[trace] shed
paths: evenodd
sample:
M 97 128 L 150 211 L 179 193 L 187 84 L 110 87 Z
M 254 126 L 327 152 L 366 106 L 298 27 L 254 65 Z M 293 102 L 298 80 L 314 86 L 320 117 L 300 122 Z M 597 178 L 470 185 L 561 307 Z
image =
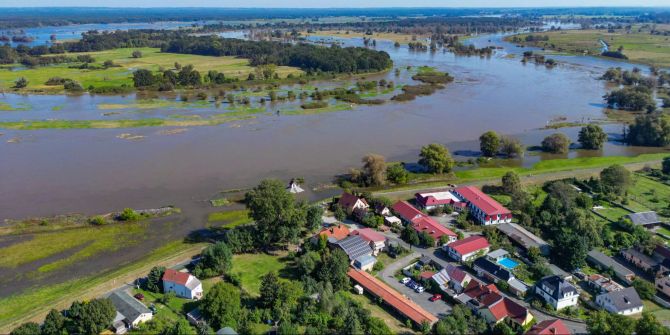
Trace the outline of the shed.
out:
M 354 284 L 354 289 L 357 294 L 362 295 L 364 292 L 364 288 L 357 284 L 355 286 Z
M 652 211 L 648 211 L 646 212 L 642 212 L 632 213 L 625 216 L 630 219 L 633 224 L 638 225 L 648 228 L 653 227 L 661 223 L 661 221 L 658 216 L 656 212 Z
M 372 269 L 373 267 L 376 262 L 376 258 L 374 256 L 370 255 L 362 255 L 354 260 L 354 266 L 358 269 L 365 271 L 373 270 Z

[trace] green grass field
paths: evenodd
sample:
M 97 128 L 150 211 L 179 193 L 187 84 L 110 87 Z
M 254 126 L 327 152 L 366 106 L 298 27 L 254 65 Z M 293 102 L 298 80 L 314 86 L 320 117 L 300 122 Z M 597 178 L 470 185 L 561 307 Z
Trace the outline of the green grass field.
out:
M 641 175 L 637 174 L 634 176 L 635 184 L 629 191 L 629 198 L 651 210 L 658 211 L 667 208 L 668 204 L 670 201 L 670 186 L 656 181 Z
M 232 274 L 239 276 L 241 285 L 242 288 L 250 294 L 255 296 L 259 295 L 262 277 L 266 274 L 273 271 L 278 272 L 286 267 L 287 263 L 281 257 L 265 254 L 241 254 L 233 256 L 233 266 L 231 270 Z
M 625 210 L 625 209 L 617 207 L 604 207 L 606 208 L 596 210 L 597 212 L 598 213 L 613 221 L 617 221 L 622 217 L 625 215 L 629 214 L 630 212 Z
M 655 315 L 658 320 L 663 323 L 670 321 L 670 309 L 666 309 L 659 305 L 654 302 L 647 300 L 643 300 L 644 309 L 643 310 L 647 312 L 650 312 Z M 636 316 L 638 319 L 641 315 Z
M 610 46 L 610 50 L 617 50 L 621 45 L 623 48 L 623 52 L 632 62 L 665 67 L 670 66 L 670 37 L 659 35 L 651 35 L 648 30 L 638 32 L 635 26 L 629 34 L 622 30 L 618 30 L 614 33 L 608 33 L 607 30 L 576 30 L 535 33 L 532 35 L 545 35 L 549 36 L 549 40 L 529 43 L 521 42 L 561 52 L 566 51 L 572 53 L 581 54 L 586 53 L 592 55 L 600 55 L 602 47 L 598 40 L 603 40 Z M 523 40 L 528 34 L 515 35 Z
M 208 217 L 208 223 L 215 223 L 221 227 L 226 228 L 232 228 L 241 225 L 251 223 L 252 221 L 248 216 L 248 210 L 234 210 L 232 211 L 225 211 L 210 213 Z
M 105 69 L 82 69 L 68 68 L 72 65 L 80 63 L 69 63 L 11 71 L 8 66 L 0 67 L 0 89 L 10 89 L 18 78 L 25 77 L 29 83 L 23 91 L 34 91 L 49 93 L 58 93 L 64 91 L 62 86 L 48 86 L 44 83 L 51 77 L 67 78 L 77 81 L 85 88 L 90 86 L 99 87 L 120 86 L 124 84 L 133 87 L 132 72 L 138 69 L 148 69 L 157 72 L 159 68 L 174 69 L 175 62 L 185 65 L 190 64 L 203 75 L 210 70 L 216 70 L 223 73 L 228 77 L 245 78 L 254 70 L 247 59 L 231 57 L 218 57 L 180 54 L 162 53 L 156 48 L 122 48 L 104 51 L 85 53 L 92 56 L 95 60 L 94 65 L 101 66 L 106 60 L 111 60 L 119 67 L 112 67 Z M 280 66 L 276 70 L 280 77 L 286 77 L 289 73 L 300 74 L 300 70 L 296 68 Z M 142 58 L 132 58 L 131 53 L 136 50 L 142 51 Z

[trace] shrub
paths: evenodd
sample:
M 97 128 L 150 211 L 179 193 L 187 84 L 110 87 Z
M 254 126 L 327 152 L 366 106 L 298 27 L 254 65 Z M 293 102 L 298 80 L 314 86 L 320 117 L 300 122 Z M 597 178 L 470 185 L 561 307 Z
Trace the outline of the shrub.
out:
M 559 154 L 564 154 L 569 151 L 570 139 L 565 135 L 561 133 L 556 133 L 546 137 L 542 142 L 542 149 L 547 152 Z
M 118 220 L 123 221 L 135 221 L 140 219 L 141 215 L 131 208 L 125 208 L 118 216 Z
M 136 50 L 132 52 L 132 58 L 141 58 L 142 56 L 142 52 L 138 50 Z

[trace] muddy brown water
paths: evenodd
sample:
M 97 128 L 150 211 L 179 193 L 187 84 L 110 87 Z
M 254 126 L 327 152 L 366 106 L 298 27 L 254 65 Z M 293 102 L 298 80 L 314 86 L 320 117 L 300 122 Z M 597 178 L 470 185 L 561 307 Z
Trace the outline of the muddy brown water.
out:
M 110 212 L 126 207 L 147 208 L 174 205 L 185 210 L 168 229 L 151 229 L 145 243 L 94 257 L 42 278 L 30 280 L 21 276 L 4 286 L 21 282 L 20 289 L 46 282 L 57 282 L 99 272 L 135 260 L 169 240 L 182 237 L 205 226 L 207 212 L 214 210 L 205 202 L 221 190 L 254 186 L 263 178 L 279 178 L 287 181 L 293 177 L 304 177 L 310 187 L 331 181 L 332 177 L 360 164 L 361 156 L 371 152 L 382 154 L 390 160 L 416 161 L 420 146 L 434 142 L 446 144 L 452 152 L 463 153 L 456 158 L 466 159 L 478 152 L 478 136 L 488 129 L 516 136 L 529 145 L 537 145 L 543 137 L 556 130 L 538 130 L 554 118 L 564 117 L 571 121 L 585 121 L 604 118 L 602 100 L 607 85 L 596 79 L 610 66 L 633 67 L 624 63 L 588 57 L 554 57 L 563 63 L 553 68 L 521 63 L 518 55 L 524 50 L 502 41 L 500 34 L 474 38 L 468 43 L 500 45 L 504 48 L 490 58 L 457 57 L 450 53 L 413 53 L 405 47 L 396 48 L 389 42 L 378 41 L 377 48 L 389 52 L 397 67 L 428 65 L 450 73 L 456 77 L 456 81 L 433 95 L 410 102 L 358 107 L 353 110 L 315 115 L 263 115 L 256 119 L 206 127 L 190 127 L 187 131 L 169 136 L 160 134 L 165 128 L 18 131 L 1 129 L 0 146 L 0 218 L 18 218 L 77 212 L 91 214 Z M 98 97 L 28 96 L 7 94 L 0 99 L 11 103 L 24 102 L 34 107 L 31 111 L 0 112 L 0 120 L 67 118 L 100 118 L 99 103 L 132 103 L 136 97 Z M 634 155 L 659 149 L 627 147 L 610 142 L 602 152 L 572 151 L 568 157 L 588 155 Z M 517 164 L 529 165 L 542 159 L 556 158 L 539 155 L 528 155 Z M 410 75 L 403 71 L 403 79 L 391 72 L 373 78 L 401 81 Z M 140 140 L 132 141 L 116 138 L 121 133 L 146 136 Z M 614 137 L 621 132 L 622 125 L 610 125 L 605 128 Z M 560 129 L 576 141 L 578 128 Z M 333 191 L 309 195 L 313 198 L 332 195 Z M 362 39 L 350 39 L 345 43 L 361 45 Z M 16 143 L 8 143 L 13 138 L 21 139 Z M 63 107 L 54 112 L 53 106 Z

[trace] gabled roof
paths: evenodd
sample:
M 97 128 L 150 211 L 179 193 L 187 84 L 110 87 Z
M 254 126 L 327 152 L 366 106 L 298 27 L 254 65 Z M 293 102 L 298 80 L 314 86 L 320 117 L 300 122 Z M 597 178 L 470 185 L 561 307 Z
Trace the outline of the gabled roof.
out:
M 350 210 L 352 210 L 354 206 L 359 200 L 362 201 L 365 206 L 369 206 L 364 198 L 360 198 L 356 196 L 346 192 L 344 192 L 341 196 L 338 202 L 339 205 L 344 208 Z
M 627 217 L 631 220 L 633 224 L 638 225 L 642 225 L 655 224 L 661 222 L 656 212 L 652 211 L 645 212 L 640 212 L 628 214 Z
M 620 278 L 625 278 L 630 276 L 634 276 L 633 272 L 612 258 L 606 255 L 599 251 L 594 249 L 588 252 L 587 259 L 596 264 L 600 266 L 605 270 L 611 267 L 614 272 Z
M 534 325 L 525 335 L 568 335 L 572 333 L 570 331 L 560 319 L 548 319 L 550 320 L 545 320 Z
M 124 291 L 114 291 L 109 297 L 117 312 L 122 315 L 131 323 L 135 321 L 141 314 L 152 313 L 146 306 L 136 299 Z
M 321 229 L 318 234 L 319 235 L 325 235 L 327 239 L 328 238 L 332 237 L 336 240 L 340 240 L 345 238 L 349 235 L 350 231 L 348 227 L 346 225 L 342 224 L 337 224 L 339 225 L 335 225 Z
M 386 240 L 386 237 L 382 234 L 370 228 L 362 228 L 364 229 L 359 229 L 352 232 L 351 235 L 359 235 L 365 240 L 369 242 L 382 242 Z
M 577 294 L 576 288 L 571 284 L 565 280 L 558 276 L 554 275 L 542 278 L 536 285 L 557 301 L 561 299 L 565 296 L 570 293 Z
M 489 243 L 484 237 L 477 235 L 473 235 L 466 238 L 449 244 L 447 247 L 451 248 L 457 252 L 461 255 L 465 255 L 485 248 L 489 247 Z
M 512 212 L 474 186 L 464 186 L 455 189 L 454 191 L 458 193 L 463 198 L 474 206 L 480 209 L 487 215 L 508 214 Z
M 360 236 L 350 236 L 342 240 L 335 242 L 334 244 L 342 249 L 348 256 L 351 261 L 356 259 L 361 256 L 365 255 L 372 254 L 373 251 L 369 245 L 369 242 L 365 240 Z
M 392 206 L 392 210 L 402 218 L 407 221 L 412 222 L 416 219 L 427 216 L 406 201 L 398 201 Z
M 651 267 L 656 266 L 660 263 L 649 256 L 648 256 L 634 247 L 622 250 L 622 254 L 624 255 L 628 254 L 629 256 L 634 257 L 638 259 L 643 263 Z
M 505 318 L 509 318 L 520 324 L 524 323 L 529 313 L 528 309 L 520 305 L 509 298 L 503 297 L 496 293 L 491 294 L 496 295 L 501 298 L 495 300 L 496 296 L 486 300 L 493 302 L 490 304 L 484 304 L 489 310 L 496 320 L 499 321 Z
M 438 239 L 444 235 L 455 237 L 458 236 L 454 232 L 447 228 L 442 225 L 433 219 L 429 217 L 422 217 L 417 219 L 412 223 L 412 227 L 419 233 L 426 232 L 432 236 L 433 238 Z
M 612 303 L 618 312 L 634 308 L 642 307 L 643 304 L 636 290 L 632 287 L 628 287 L 624 289 L 601 294 L 600 296 L 606 295 Z
M 471 279 L 470 275 L 461 269 L 451 263 L 447 263 L 445 268 L 444 268 L 437 273 L 433 277 L 438 283 L 442 285 L 441 282 L 445 282 L 452 281 L 457 282 L 462 284 L 466 279 Z
M 166 269 L 162 279 L 164 281 L 172 282 L 181 285 L 186 286 L 187 283 L 191 275 L 187 273 L 183 272 L 180 272 L 173 269 Z
M 464 293 L 468 296 L 473 299 L 478 299 L 484 295 L 492 293 L 499 293 L 498 288 L 493 284 L 486 285 L 476 280 L 471 280 L 464 290 Z
M 487 257 L 480 257 L 473 262 L 473 266 L 475 266 L 504 281 L 508 281 L 514 277 L 511 272 L 502 266 L 489 260 Z
M 460 199 L 449 191 L 442 191 L 440 192 L 420 193 L 416 193 L 415 197 L 418 203 L 425 207 L 426 206 L 436 206 L 455 203 L 456 202 L 460 202 Z

